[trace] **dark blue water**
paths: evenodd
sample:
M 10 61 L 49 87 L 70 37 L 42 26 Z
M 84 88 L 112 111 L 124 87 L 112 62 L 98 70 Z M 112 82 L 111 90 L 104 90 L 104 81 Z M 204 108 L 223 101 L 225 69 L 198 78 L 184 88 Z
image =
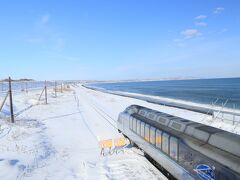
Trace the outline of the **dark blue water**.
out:
M 182 80 L 160 81 L 136 82 L 109 83 L 93 84 L 91 86 L 108 90 L 128 92 L 165 97 L 170 98 L 188 101 L 204 104 L 211 104 L 217 100 L 216 105 L 221 106 L 227 101 L 226 107 L 231 108 L 235 108 L 240 109 L 240 78 L 226 78 L 224 79 L 212 79 L 190 80 Z

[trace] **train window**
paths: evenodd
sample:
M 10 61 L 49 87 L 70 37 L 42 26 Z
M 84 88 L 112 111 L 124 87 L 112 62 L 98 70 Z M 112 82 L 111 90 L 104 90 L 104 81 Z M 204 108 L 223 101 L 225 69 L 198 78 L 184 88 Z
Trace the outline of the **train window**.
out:
M 162 131 L 158 130 L 156 130 L 156 148 L 157 146 L 160 150 L 161 149 L 162 139 Z
M 136 132 L 136 125 L 137 119 L 135 118 L 133 118 L 133 131 Z
M 181 125 L 181 124 L 176 122 L 172 122 L 172 125 L 171 125 L 173 129 L 180 130 L 182 126 Z
M 141 121 L 139 120 L 137 120 L 137 134 L 140 135 L 141 129 Z
M 155 121 L 155 116 L 157 116 L 153 113 L 149 113 L 147 117 L 148 117 L 148 119 Z
M 158 121 L 159 123 L 164 125 L 167 126 L 170 120 L 163 116 L 159 116 Z
M 144 109 L 142 109 L 139 111 L 139 115 L 144 116 L 145 116 L 146 113 Z
M 144 139 L 144 133 L 145 123 L 143 122 L 141 122 L 141 135 Z
M 169 135 L 167 133 L 163 133 L 162 138 L 162 151 L 168 154 L 169 152 Z
M 149 142 L 150 137 L 149 139 L 150 131 L 150 125 L 146 124 L 145 127 L 145 137 L 144 135 L 145 140 Z
M 167 120 L 168 119 L 165 119 L 161 117 L 160 117 L 158 121 L 163 124 L 165 124 Z
M 129 128 L 132 130 L 133 117 L 130 117 L 129 120 Z
M 170 155 L 173 159 L 177 161 L 178 159 L 178 139 L 176 137 L 172 137 L 171 135 L 170 140 Z
M 148 118 L 152 120 L 154 119 L 155 115 L 151 113 L 152 114 L 149 114 Z
M 155 137 L 156 132 L 156 128 L 152 127 L 150 129 L 150 140 L 151 144 L 155 145 L 156 142 Z

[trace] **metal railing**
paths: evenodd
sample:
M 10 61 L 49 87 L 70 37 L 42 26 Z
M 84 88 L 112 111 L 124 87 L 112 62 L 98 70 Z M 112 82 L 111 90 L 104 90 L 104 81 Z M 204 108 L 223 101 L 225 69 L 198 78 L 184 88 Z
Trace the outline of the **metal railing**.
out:
M 236 112 L 235 105 L 232 110 L 230 110 L 226 111 L 226 106 L 229 101 L 229 99 L 225 99 L 225 101 L 219 109 L 220 110 L 215 110 L 212 115 L 213 119 L 215 120 L 219 120 L 230 123 L 233 125 L 238 124 L 240 123 L 240 113 L 238 112 Z M 220 107 L 215 104 L 217 103 L 213 103 L 212 106 L 218 107 Z M 215 109 L 217 109 L 216 107 Z
M 56 98 L 57 96 L 57 92 L 63 93 L 63 92 L 70 84 L 74 84 L 77 82 L 73 81 L 17 81 L 19 82 L 13 81 L 9 76 L 8 81 L 4 81 L 0 82 L 0 113 L 2 112 L 3 108 L 6 104 L 7 102 L 7 107 L 10 113 L 10 119 L 13 124 L 15 121 L 15 117 L 21 113 L 17 112 L 14 112 L 14 100 L 13 96 L 20 95 L 22 94 L 20 93 L 25 93 L 27 96 L 29 93 L 36 92 L 41 92 L 37 99 L 38 104 L 43 98 L 45 104 L 48 104 L 48 92 L 50 89 Z M 32 105 L 22 108 L 24 109 L 28 109 L 32 107 Z

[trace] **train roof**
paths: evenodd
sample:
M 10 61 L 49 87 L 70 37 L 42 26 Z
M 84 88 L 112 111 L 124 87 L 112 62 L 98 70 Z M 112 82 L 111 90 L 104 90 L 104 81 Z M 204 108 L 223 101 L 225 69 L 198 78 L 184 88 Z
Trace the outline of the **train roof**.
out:
M 202 144 L 208 144 L 215 147 L 225 151 L 234 155 L 240 157 L 240 136 L 220 129 L 195 122 L 182 118 L 153 110 L 140 106 L 136 105 L 132 105 L 125 110 L 130 114 L 134 114 L 136 116 L 144 118 L 146 122 L 150 120 L 155 124 L 160 127 L 164 129 L 168 129 L 169 132 L 175 134 L 183 134 L 189 136 L 202 142 Z

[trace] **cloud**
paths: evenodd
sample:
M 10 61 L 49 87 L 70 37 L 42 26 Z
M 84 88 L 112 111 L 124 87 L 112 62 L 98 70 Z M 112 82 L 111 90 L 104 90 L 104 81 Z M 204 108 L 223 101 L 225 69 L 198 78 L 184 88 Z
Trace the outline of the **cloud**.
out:
M 198 36 L 202 34 L 196 29 L 187 29 L 183 31 L 182 30 L 181 35 L 185 36 L 184 37 L 184 39 L 190 39 Z
M 205 15 L 200 15 L 194 18 L 198 20 L 206 19 L 208 17 Z
M 215 9 L 213 13 L 215 14 L 219 14 L 223 12 L 224 10 L 224 8 L 223 7 L 219 7 Z
M 40 24 L 44 25 L 48 23 L 50 20 L 50 15 L 48 14 L 46 14 L 42 16 L 40 20 Z
M 195 26 L 207 26 L 207 23 L 203 22 L 195 22 Z

